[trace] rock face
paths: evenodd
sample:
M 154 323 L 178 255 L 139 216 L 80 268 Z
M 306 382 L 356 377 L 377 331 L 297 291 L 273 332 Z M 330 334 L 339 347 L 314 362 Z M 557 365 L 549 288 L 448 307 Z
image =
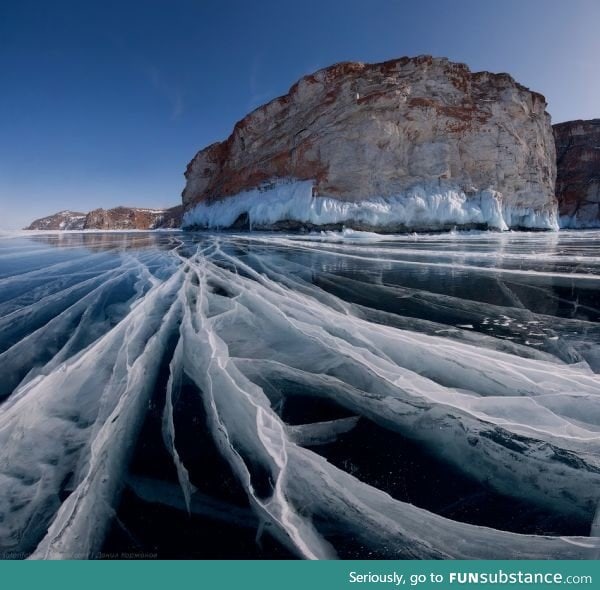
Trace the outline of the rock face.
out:
M 151 209 L 120 207 L 109 209 L 97 209 L 88 213 L 85 220 L 84 229 L 147 229 L 170 228 L 180 227 L 181 223 L 181 208 L 180 206 L 169 209 Z
M 46 217 L 34 220 L 26 229 L 31 230 L 78 230 L 83 229 L 86 217 L 86 213 L 74 212 L 65 210 Z
M 123 230 L 131 229 L 144 230 L 166 228 L 177 228 L 181 227 L 182 207 L 177 206 L 167 209 L 154 209 L 119 207 L 111 209 L 96 209 L 86 214 L 64 211 L 35 221 L 25 229 L 32 230 L 112 230 L 116 229 Z
M 201 150 L 188 165 L 183 200 L 185 226 L 222 226 L 248 224 L 258 227 L 338 225 L 379 230 L 444 229 L 445 225 L 556 228 L 555 153 L 552 131 L 544 97 L 515 82 L 508 74 L 472 73 L 465 65 L 421 55 L 377 64 L 340 63 L 298 80 L 287 94 L 260 107 L 236 124 L 230 138 Z
M 557 172 L 556 193 L 559 204 L 560 222 L 562 227 L 571 228 L 600 227 L 600 119 L 586 121 L 580 120 L 561 123 L 553 126 L 557 153 Z

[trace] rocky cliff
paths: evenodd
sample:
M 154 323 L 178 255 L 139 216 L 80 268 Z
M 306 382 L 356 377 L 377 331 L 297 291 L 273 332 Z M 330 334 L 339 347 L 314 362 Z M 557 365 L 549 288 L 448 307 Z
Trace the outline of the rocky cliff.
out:
M 40 218 L 35 220 L 25 229 L 32 230 L 79 230 L 83 229 L 86 217 L 86 213 L 68 211 L 70 210 L 65 210 L 46 217 Z
M 118 207 L 111 209 L 97 209 L 88 213 L 85 220 L 84 229 L 144 229 L 175 228 L 181 226 L 181 207 L 176 207 L 169 209 L 152 209 L 138 208 Z
M 556 228 L 555 153 L 552 131 L 544 97 L 515 82 L 509 75 L 470 71 L 466 65 L 422 55 L 375 64 L 340 63 L 298 80 L 287 94 L 260 107 L 236 124 L 230 138 L 201 150 L 188 165 L 185 175 L 187 182 L 183 192 L 184 226 L 277 228 L 340 226 L 387 231 L 442 229 L 454 226 L 548 228 Z
M 556 193 L 559 204 L 560 222 L 562 227 L 571 228 L 600 227 L 600 119 L 586 121 L 580 120 L 561 123 L 553 126 L 557 153 L 557 172 Z
M 97 209 L 87 213 L 76 213 L 68 211 L 64 211 L 50 216 L 35 220 L 25 229 L 32 230 L 88 230 L 92 229 L 105 230 L 124 230 L 131 229 L 142 230 L 166 228 L 177 228 L 181 226 L 182 206 L 177 206 L 167 209 L 153 209 L 122 207 L 110 209 Z

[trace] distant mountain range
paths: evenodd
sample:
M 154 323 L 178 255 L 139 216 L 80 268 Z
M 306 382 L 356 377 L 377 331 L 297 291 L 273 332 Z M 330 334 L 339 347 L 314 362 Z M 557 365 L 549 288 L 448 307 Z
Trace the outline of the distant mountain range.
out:
M 181 227 L 182 206 L 176 206 L 168 209 L 158 209 L 123 207 L 118 207 L 110 209 L 96 209 L 87 213 L 76 212 L 67 210 L 56 213 L 52 215 L 35 220 L 25 229 L 31 230 L 147 230 Z

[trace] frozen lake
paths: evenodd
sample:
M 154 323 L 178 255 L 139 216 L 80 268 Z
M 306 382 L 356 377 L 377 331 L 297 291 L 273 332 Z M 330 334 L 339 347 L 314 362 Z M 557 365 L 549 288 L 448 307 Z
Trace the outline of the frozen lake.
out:
M 179 558 L 600 558 L 600 518 L 595 518 L 600 498 L 600 231 L 529 233 L 471 233 L 389 236 L 350 232 L 316 234 L 128 232 L 0 233 L 0 556 L 5 558 L 142 557 Z

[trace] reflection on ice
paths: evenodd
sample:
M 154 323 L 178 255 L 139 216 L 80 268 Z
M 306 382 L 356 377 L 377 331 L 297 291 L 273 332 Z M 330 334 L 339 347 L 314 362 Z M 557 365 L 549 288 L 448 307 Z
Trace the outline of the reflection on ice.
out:
M 0 543 L 4 557 L 65 558 L 97 556 L 101 551 L 147 551 L 158 546 L 160 556 L 193 557 L 598 558 L 600 539 L 590 536 L 600 497 L 600 257 L 595 232 L 552 234 L 483 234 L 386 237 L 349 232 L 312 235 L 244 234 L 81 234 L 4 237 L 0 241 L 0 355 L 2 370 L 0 417 Z

